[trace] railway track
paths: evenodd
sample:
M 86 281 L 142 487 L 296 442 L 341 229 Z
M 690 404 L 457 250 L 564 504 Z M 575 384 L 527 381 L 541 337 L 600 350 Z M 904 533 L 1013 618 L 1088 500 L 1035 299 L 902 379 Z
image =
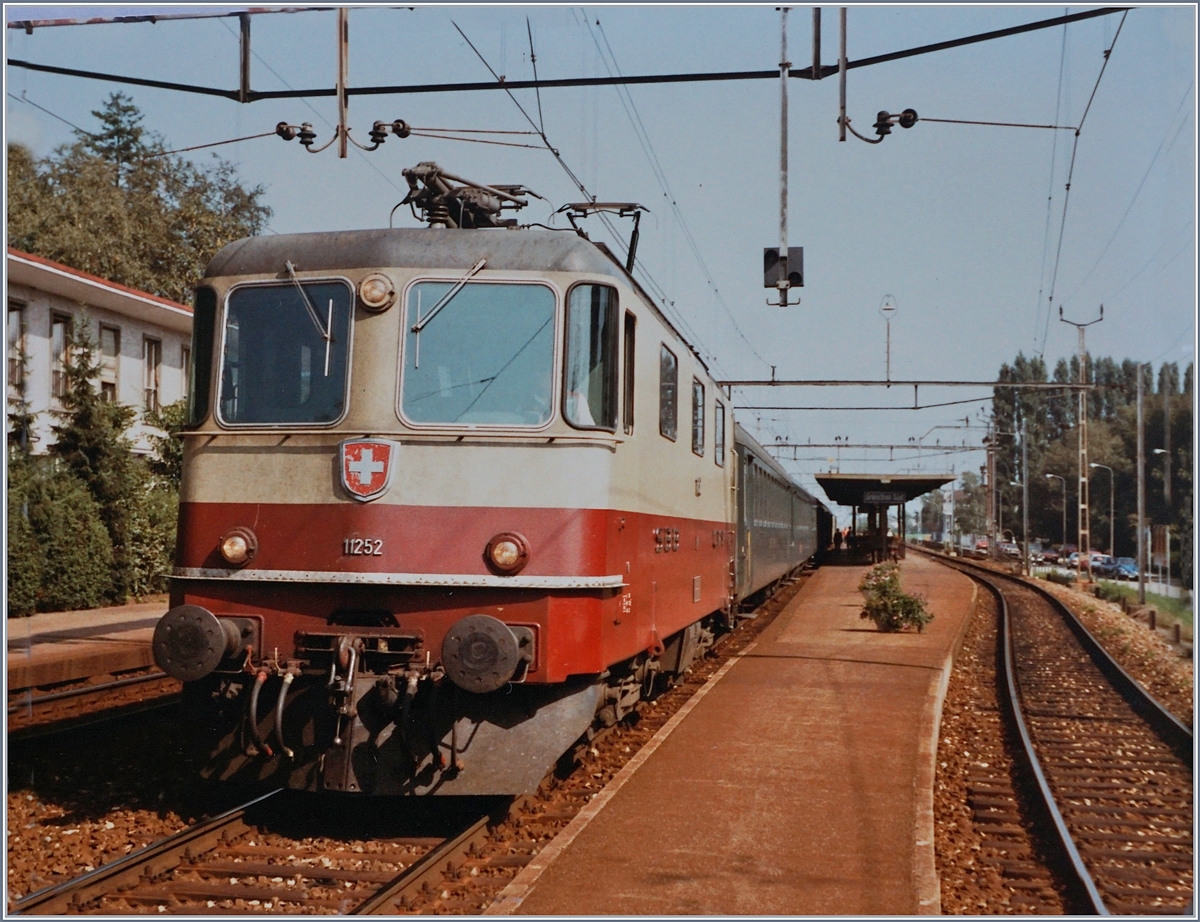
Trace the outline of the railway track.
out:
M 151 911 L 196 914 L 237 912 L 389 914 L 408 909 L 430 894 L 434 885 L 469 861 L 487 834 L 491 815 L 482 811 L 450 835 L 394 837 L 373 844 L 370 852 L 361 848 L 337 852 L 303 840 L 282 848 L 271 844 L 270 819 L 262 816 L 285 793 L 278 789 L 187 828 L 94 871 L 30 895 L 14 904 L 11 914 L 38 915 L 72 913 L 126 914 Z
M 587 743 L 568 752 L 537 794 L 519 798 L 451 798 L 476 801 L 448 818 L 437 799 L 406 800 L 387 811 L 363 798 L 324 798 L 277 790 L 198 823 L 95 870 L 28 895 L 10 906 L 12 914 L 36 915 L 69 913 L 310 914 L 479 913 L 501 889 L 553 839 L 728 656 L 756 637 L 800 585 L 800 579 L 788 579 L 758 612 L 759 618 L 745 621 L 710 656 L 697 663 L 686 681 L 618 724 L 599 731 Z
M 34 688 L 9 691 L 7 714 L 9 743 L 15 744 L 58 735 L 168 709 L 180 701 L 180 682 L 158 671 L 101 683 L 84 685 L 36 695 Z
M 1193 891 L 1192 734 L 1121 669 L 1058 599 L 1028 582 L 973 565 L 942 561 L 971 575 L 993 593 L 1000 610 L 1000 636 L 1009 708 L 1064 854 L 1064 864 L 1074 876 L 1073 896 L 1083 911 L 1104 914 L 1156 914 L 1189 912 Z M 986 789 L 974 791 L 978 806 L 988 807 Z

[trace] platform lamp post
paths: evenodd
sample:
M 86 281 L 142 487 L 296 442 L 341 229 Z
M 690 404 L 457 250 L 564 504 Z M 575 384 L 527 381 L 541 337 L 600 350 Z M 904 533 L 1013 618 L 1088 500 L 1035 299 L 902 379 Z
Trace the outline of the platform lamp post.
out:
M 1062 545 L 1065 549 L 1066 541 L 1066 480 L 1062 476 L 1050 473 L 1043 475 L 1048 479 L 1058 479 L 1062 482 L 1063 502 L 1062 525 Z
M 1114 482 L 1115 476 L 1111 467 L 1102 464 L 1094 463 L 1090 463 L 1089 468 L 1101 468 L 1107 470 L 1110 475 L 1110 531 L 1109 556 L 1115 556 L 1115 539 L 1114 498 Z

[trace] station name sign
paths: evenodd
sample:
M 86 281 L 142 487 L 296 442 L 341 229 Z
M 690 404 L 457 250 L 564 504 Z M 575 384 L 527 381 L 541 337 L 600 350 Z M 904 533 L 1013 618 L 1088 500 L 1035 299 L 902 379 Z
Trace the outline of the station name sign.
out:
M 907 499 L 905 491 L 863 491 L 863 505 L 897 505 L 904 504 Z

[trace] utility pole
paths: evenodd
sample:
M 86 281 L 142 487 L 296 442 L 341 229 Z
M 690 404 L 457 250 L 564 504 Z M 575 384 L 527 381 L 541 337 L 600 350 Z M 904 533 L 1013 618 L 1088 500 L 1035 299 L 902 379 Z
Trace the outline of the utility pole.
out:
M 1145 465 L 1143 411 L 1143 365 L 1138 364 L 1136 368 L 1137 374 L 1136 408 L 1137 422 L 1137 457 L 1136 461 L 1137 477 L 1137 544 L 1138 566 L 1138 604 L 1145 604 L 1145 580 L 1144 575 L 1146 558 L 1145 535 L 1145 494 L 1144 471 Z
M 779 288 L 782 302 L 786 302 L 789 285 L 787 229 L 788 214 L 787 210 L 788 198 L 788 85 L 790 66 L 787 47 L 787 19 L 789 8 L 784 6 L 781 11 L 781 59 L 780 63 L 781 115 L 780 180 L 780 215 Z
M 1088 581 L 1093 581 L 1090 552 L 1090 520 L 1087 412 L 1088 394 L 1086 389 L 1081 387 L 1079 391 L 1078 426 L 1079 430 L 1078 465 L 1078 520 L 1079 570 L 1081 580 L 1086 566 Z M 1103 305 L 1100 306 L 1099 317 L 1084 324 L 1067 320 L 1063 316 L 1063 307 L 1059 305 L 1060 321 L 1075 326 L 1078 332 L 1079 382 L 1082 386 L 1087 384 L 1085 331 L 1087 327 L 1103 320 Z
M 348 109 L 347 87 L 348 83 L 348 9 L 340 6 L 337 10 L 338 53 L 337 95 L 338 111 L 338 157 L 344 160 L 348 155 L 348 129 L 347 125 Z
M 1029 477 L 1026 430 L 1026 420 L 1022 418 L 1021 430 L 1022 456 L 1021 466 L 1022 470 L 1022 517 L 1023 539 L 1023 574 L 1028 576 L 1030 572 L 1029 541 Z
M 1170 431 L 1171 419 L 1171 398 L 1174 387 L 1173 382 L 1165 368 L 1161 378 L 1164 402 L 1164 444 L 1163 448 L 1164 470 L 1164 494 L 1169 516 L 1171 501 L 1171 435 Z

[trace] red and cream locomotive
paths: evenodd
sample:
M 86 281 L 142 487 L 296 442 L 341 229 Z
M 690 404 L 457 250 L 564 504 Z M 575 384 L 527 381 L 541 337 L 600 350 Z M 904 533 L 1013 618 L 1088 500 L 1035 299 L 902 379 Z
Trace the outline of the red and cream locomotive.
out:
M 593 727 L 617 721 L 661 680 L 684 671 L 747 598 L 812 556 L 829 538 L 829 514 L 734 424 L 730 406 L 703 365 L 610 251 L 573 232 L 515 228 L 500 208 L 522 203 L 520 187 L 472 187 L 424 164 L 406 174 L 429 227 L 250 238 L 228 245 L 212 261 L 196 292 L 190 395 L 172 607 L 156 627 L 153 651 L 160 667 L 185 682 L 185 704 L 208 776 L 310 789 L 387 794 L 511 794 L 532 790 L 559 756 Z

